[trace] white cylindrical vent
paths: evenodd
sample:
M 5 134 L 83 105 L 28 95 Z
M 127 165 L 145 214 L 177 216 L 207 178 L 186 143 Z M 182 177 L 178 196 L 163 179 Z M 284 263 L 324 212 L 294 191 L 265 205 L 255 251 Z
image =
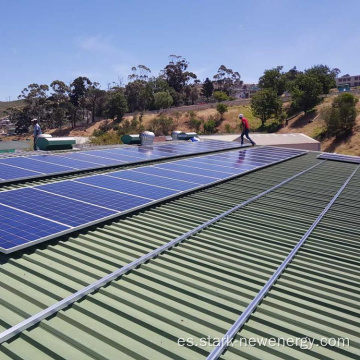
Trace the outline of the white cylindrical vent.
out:
M 141 145 L 153 145 L 154 139 L 155 139 L 155 135 L 154 133 L 149 131 L 145 131 L 140 134 L 140 139 Z

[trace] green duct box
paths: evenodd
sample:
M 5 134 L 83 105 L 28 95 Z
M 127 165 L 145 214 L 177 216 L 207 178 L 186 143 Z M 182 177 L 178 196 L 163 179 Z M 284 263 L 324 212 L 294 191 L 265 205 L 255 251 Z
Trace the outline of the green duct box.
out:
M 121 141 L 125 144 L 129 145 L 132 144 L 139 144 L 141 143 L 140 136 L 139 134 L 133 134 L 131 135 L 124 135 L 121 137 Z
M 40 150 L 46 150 L 44 151 L 53 150 L 59 150 L 72 149 L 73 145 L 77 143 L 76 142 L 75 138 L 71 137 L 59 137 L 43 136 L 39 136 L 36 141 L 36 144 Z

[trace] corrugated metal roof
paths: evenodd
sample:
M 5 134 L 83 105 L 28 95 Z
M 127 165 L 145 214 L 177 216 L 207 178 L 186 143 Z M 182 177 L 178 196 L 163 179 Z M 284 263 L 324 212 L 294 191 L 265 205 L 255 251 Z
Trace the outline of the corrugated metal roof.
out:
M 105 287 L 52 318 L 42 321 L 39 326 L 25 331 L 11 342 L 2 344 L 0 348 L 1 358 L 46 359 L 87 359 L 204 359 L 213 348 L 210 346 L 178 347 L 178 338 L 222 337 L 327 204 L 355 167 L 351 164 L 327 162 L 204 230 L 172 250 Z M 169 202 L 75 237 L 43 245 L 33 252 L 30 248 L 17 256 L 2 256 L 1 274 L 0 331 L 4 330 L 166 242 L 241 202 L 259 193 L 317 162 L 313 153 L 303 157 L 283 163 Z M 342 251 L 353 254 L 350 274 L 342 270 L 340 259 L 333 260 L 335 265 L 326 276 L 320 270 L 325 260 L 320 261 L 322 246 L 329 241 L 326 234 L 334 232 L 325 226 L 337 226 L 335 220 L 330 217 L 327 225 L 315 230 L 324 232 L 320 244 L 313 245 L 309 254 L 300 253 L 283 275 L 273 292 L 277 290 L 281 281 L 286 281 L 262 317 L 261 309 L 272 296 L 267 297 L 243 330 L 260 317 L 249 331 L 262 332 L 266 335 L 270 325 L 277 330 L 279 320 L 286 322 L 285 313 L 304 300 L 303 289 L 331 299 L 335 290 L 330 280 L 336 278 L 339 285 L 341 269 L 349 283 L 342 287 L 358 289 L 355 241 L 348 245 L 339 244 Z M 231 349 L 223 356 L 237 359 L 239 354 L 246 358 L 285 358 L 289 350 L 257 349 Z M 307 296 L 305 309 L 299 307 L 299 312 L 306 314 L 305 323 L 321 314 L 323 321 L 331 323 L 330 311 L 323 308 L 320 299 L 310 300 L 311 292 Z M 334 206 L 340 206 L 339 211 L 358 211 L 358 203 L 352 199 L 356 193 L 359 177 Z M 331 250 L 326 257 L 337 256 L 338 243 L 331 241 Z M 294 358 L 305 356 L 316 358 L 319 354 L 308 352 L 297 352 Z M 312 244 L 320 235 L 315 231 L 306 246 Z M 290 330 L 301 331 L 300 318 Z M 354 224 L 348 234 L 349 239 L 357 233 Z M 337 309 L 338 322 L 345 316 Z M 360 331 L 354 323 L 352 331 Z M 348 221 L 342 218 L 341 227 Z M 316 290 L 310 289 L 321 283 Z M 356 299 L 351 302 L 356 308 Z

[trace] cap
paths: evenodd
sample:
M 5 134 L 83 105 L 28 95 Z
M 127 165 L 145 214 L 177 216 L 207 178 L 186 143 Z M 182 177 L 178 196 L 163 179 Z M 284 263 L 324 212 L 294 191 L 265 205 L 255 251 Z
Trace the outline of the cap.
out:
M 243 118 L 243 114 L 239 114 L 239 117 L 240 119 Z
M 39 120 L 36 118 L 32 119 L 31 122 L 34 122 Z

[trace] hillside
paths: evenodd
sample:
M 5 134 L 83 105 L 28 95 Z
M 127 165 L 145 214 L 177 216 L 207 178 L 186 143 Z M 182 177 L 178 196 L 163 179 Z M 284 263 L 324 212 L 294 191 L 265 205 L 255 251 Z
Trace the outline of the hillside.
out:
M 13 100 L 15 101 L 5 102 L 0 101 L 0 118 L 4 117 L 6 114 L 5 115 L 5 110 L 10 107 L 19 107 L 17 108 L 23 107 L 24 102 L 22 101 L 24 100 Z
M 324 122 L 320 115 L 320 112 L 323 107 L 331 105 L 332 102 L 335 97 L 325 98 L 323 103 L 316 107 L 315 111 L 307 115 L 308 116 L 301 115 L 291 120 L 288 125 L 280 129 L 277 133 L 303 133 L 313 138 L 317 138 L 321 133 L 325 127 Z M 318 139 L 321 143 L 321 150 L 328 152 L 335 152 L 348 155 L 355 155 L 360 156 L 360 100 L 357 105 L 357 109 L 359 113 L 357 117 L 356 126 L 354 127 L 353 134 L 341 139 L 336 139 L 333 137 L 322 139 Z M 360 98 L 360 96 L 356 97 Z

